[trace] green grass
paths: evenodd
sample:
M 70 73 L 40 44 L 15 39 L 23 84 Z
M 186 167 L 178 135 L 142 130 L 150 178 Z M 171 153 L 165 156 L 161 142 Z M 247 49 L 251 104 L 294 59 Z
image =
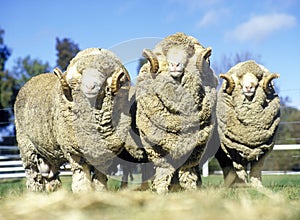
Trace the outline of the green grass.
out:
M 287 196 L 291 199 L 300 199 L 300 175 L 263 175 L 263 185 L 268 189 L 274 192 L 286 192 Z M 0 180 L 0 199 L 14 195 L 20 195 L 26 192 L 26 188 L 25 183 L 26 182 L 25 178 L 21 178 L 17 179 Z M 223 184 L 223 177 L 220 175 L 211 175 L 207 177 L 202 177 L 202 190 L 209 189 L 222 188 Z M 113 177 L 108 180 L 108 191 L 119 191 L 121 183 L 120 181 L 121 177 Z M 71 191 L 71 177 L 65 176 L 61 178 L 62 184 L 62 188 L 67 191 Z M 140 176 L 135 174 L 133 182 L 129 182 L 128 188 L 135 189 L 139 187 Z
M 75 194 L 71 192 L 71 177 L 62 177 L 63 189 L 54 193 L 27 193 L 25 187 L 25 179 L 11 180 L 0 181 L 0 204 L 1 208 L 0 219 L 15 219 L 19 218 L 26 219 L 90 219 L 184 219 L 188 218 L 193 219 L 215 219 L 230 220 L 241 219 L 245 220 L 249 219 L 273 219 L 296 220 L 300 219 L 300 175 L 263 175 L 263 181 L 264 189 L 242 188 L 227 188 L 223 187 L 223 177 L 220 175 L 211 175 L 208 177 L 203 177 L 203 187 L 195 192 L 188 192 L 182 191 L 172 192 L 165 195 L 158 195 L 149 190 L 145 191 L 136 191 L 139 185 L 135 182 L 130 182 L 127 190 L 120 190 L 120 177 L 109 179 L 107 192 L 95 192 L 79 194 Z M 139 176 L 135 176 L 135 181 L 138 181 Z

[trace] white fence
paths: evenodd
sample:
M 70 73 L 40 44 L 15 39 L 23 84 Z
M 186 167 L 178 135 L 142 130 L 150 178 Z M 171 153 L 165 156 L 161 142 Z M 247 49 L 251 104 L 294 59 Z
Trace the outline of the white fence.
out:
M 0 146 L 0 152 L 6 152 L 1 154 L 0 155 L 0 179 L 15 178 L 25 177 L 25 174 L 20 157 L 17 146 Z M 275 145 L 273 150 L 300 150 L 300 145 Z M 202 170 L 202 175 L 206 178 L 209 174 L 209 160 L 203 165 Z M 70 166 L 66 165 L 67 166 L 62 166 L 60 172 L 61 175 L 71 175 Z M 300 172 L 280 172 L 280 171 L 276 173 L 279 174 L 299 174 Z M 268 171 L 263 171 L 263 173 L 267 174 L 270 172 Z
M 0 146 L 0 152 L 4 152 L 5 153 L 0 153 L 0 179 L 18 178 L 25 177 L 25 171 L 23 167 L 22 161 L 21 161 L 19 153 L 18 148 L 17 146 Z M 60 175 L 71 175 L 70 167 L 68 164 L 61 167 L 60 168 Z

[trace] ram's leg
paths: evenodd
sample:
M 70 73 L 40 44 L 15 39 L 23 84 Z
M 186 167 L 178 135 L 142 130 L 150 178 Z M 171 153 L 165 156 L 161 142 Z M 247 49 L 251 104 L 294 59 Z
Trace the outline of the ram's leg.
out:
M 61 182 L 60 178 L 56 177 L 58 178 L 49 179 L 45 179 L 45 190 L 48 192 L 52 192 L 57 190 L 61 188 L 62 185 Z
M 24 132 L 19 131 L 17 137 L 17 139 L 20 151 L 20 155 L 22 160 L 24 169 L 25 169 L 26 179 L 26 186 L 29 192 L 30 191 L 35 192 L 40 191 L 44 191 L 45 187 L 41 173 L 39 173 L 38 168 L 36 162 L 37 152 L 36 154 L 35 148 L 33 144 L 27 137 L 22 135 Z
M 67 155 L 67 158 L 70 164 L 72 173 L 72 190 L 73 192 L 90 191 L 92 190 L 92 181 L 90 167 L 89 165 L 85 163 L 84 159 L 78 156 L 72 155 Z
M 196 166 L 197 167 L 185 168 L 180 168 L 178 172 L 179 181 L 179 185 L 184 189 L 189 191 L 194 190 L 195 190 L 202 185 L 201 177 L 200 172 L 198 167 Z
M 30 168 L 25 168 L 26 178 L 26 187 L 28 191 L 33 192 L 40 192 L 45 190 L 45 187 L 41 174 L 39 174 L 37 170 Z
M 251 162 L 250 177 L 250 185 L 257 188 L 263 187 L 262 183 L 261 172 L 265 159 L 268 156 L 266 155 L 263 156 L 257 160 Z
M 35 162 L 37 165 L 38 170 L 42 177 L 42 182 L 44 183 L 45 187 L 45 191 L 50 192 L 51 192 L 55 191 L 61 187 L 61 182 L 59 178 L 59 167 L 53 165 L 45 159 L 39 155 L 36 155 Z
M 25 162 L 25 170 L 27 179 L 26 184 L 28 190 L 33 192 L 42 191 L 52 192 L 55 191 L 61 187 L 61 182 L 59 178 L 58 171 L 58 169 L 53 169 L 53 167 L 46 172 L 45 173 L 45 169 L 41 169 L 39 165 L 41 164 L 37 163 L 36 159 L 34 159 L 34 164 L 27 165 L 29 164 Z M 31 156 L 34 158 L 41 157 L 36 154 L 35 154 Z M 48 166 L 50 167 L 50 165 L 46 165 L 45 161 L 44 163 L 43 161 L 44 168 Z M 41 162 L 41 159 L 39 159 L 39 162 Z
M 97 191 L 105 191 L 107 188 L 107 183 L 108 179 L 106 175 L 96 169 L 94 170 L 94 174 L 92 178 L 93 184 L 93 188 Z
M 233 162 L 225 153 L 222 149 L 221 147 L 220 147 L 217 152 L 215 156 L 215 157 L 218 161 L 221 168 L 223 172 L 224 182 L 225 187 L 230 187 L 233 185 L 237 178 L 237 175 L 233 166 Z
M 169 189 L 171 181 L 175 171 L 175 168 L 167 162 L 165 158 L 160 158 L 162 159 L 158 159 L 154 160 L 155 167 L 156 165 L 154 179 L 152 185 L 152 190 L 155 191 L 160 194 L 167 193 Z
M 147 162 L 149 163 L 145 163 L 141 164 L 141 173 L 142 177 L 141 190 L 145 190 L 149 189 L 149 180 L 151 180 L 151 183 L 155 173 L 154 164 L 151 162 Z
M 246 170 L 246 166 L 238 163 L 234 161 L 233 164 L 234 167 L 237 175 L 237 177 L 235 181 L 235 184 L 237 184 L 237 186 L 246 186 L 248 183 L 248 175 Z

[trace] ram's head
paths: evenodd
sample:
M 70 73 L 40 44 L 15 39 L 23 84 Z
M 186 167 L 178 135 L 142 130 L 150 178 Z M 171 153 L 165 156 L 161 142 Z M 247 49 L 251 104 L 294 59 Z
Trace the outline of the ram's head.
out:
M 236 66 L 231 69 L 227 74 L 220 74 L 220 78 L 227 80 L 223 87 L 224 91 L 230 96 L 238 83 L 240 85 L 243 93 L 247 98 L 252 98 L 256 91 L 258 86 L 261 86 L 266 94 L 270 94 L 272 92 L 273 88 L 272 80 L 279 77 L 280 74 L 270 73 L 260 66 L 253 61 L 247 61 L 236 65 Z
M 259 80 L 258 79 L 254 74 L 248 72 L 241 76 L 239 83 L 240 82 L 244 95 L 248 97 L 252 97 L 255 93 L 256 89 L 258 85 Z
M 63 73 L 57 68 L 53 71 L 60 79 L 63 91 L 66 97 L 69 101 L 73 101 L 72 92 L 80 83 L 80 88 L 84 95 L 89 99 L 94 99 L 98 97 L 99 92 L 104 90 L 105 88 L 115 94 L 119 91 L 120 88 L 127 88 L 130 84 L 130 76 L 125 68 L 114 54 L 108 50 L 95 48 L 90 48 L 85 50 L 78 53 L 72 60 L 65 73 Z
M 178 46 L 171 48 L 165 52 L 165 55 L 161 55 L 157 56 L 154 52 L 149 49 L 143 49 L 143 56 L 149 61 L 150 65 L 150 71 L 154 77 L 162 72 L 171 74 L 169 75 L 175 79 L 177 79 L 183 76 L 184 72 L 189 65 L 192 55 L 185 48 L 180 46 Z M 194 65 L 198 71 L 203 72 L 204 65 L 210 69 L 210 63 L 209 58 L 211 54 L 211 47 L 204 49 L 200 53 L 196 55 L 197 57 Z

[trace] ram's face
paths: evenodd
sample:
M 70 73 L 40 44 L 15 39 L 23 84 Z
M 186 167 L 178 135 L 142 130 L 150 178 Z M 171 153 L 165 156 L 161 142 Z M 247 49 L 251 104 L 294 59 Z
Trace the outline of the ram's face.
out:
M 105 75 L 101 73 L 96 69 L 90 68 L 86 68 L 88 69 L 83 70 L 82 74 L 81 85 L 81 89 L 85 96 L 90 99 L 95 98 L 98 94 L 99 92 L 106 80 Z
M 187 55 L 186 51 L 183 50 L 185 49 L 177 48 L 172 48 L 168 51 L 167 56 L 169 71 L 171 76 L 176 78 L 182 76 L 185 66 L 187 62 Z
M 251 97 L 255 94 L 255 90 L 256 90 L 258 84 L 258 80 L 256 76 L 254 74 L 250 73 L 246 73 L 242 78 L 240 82 L 241 82 L 242 89 L 245 96 L 250 97 Z

